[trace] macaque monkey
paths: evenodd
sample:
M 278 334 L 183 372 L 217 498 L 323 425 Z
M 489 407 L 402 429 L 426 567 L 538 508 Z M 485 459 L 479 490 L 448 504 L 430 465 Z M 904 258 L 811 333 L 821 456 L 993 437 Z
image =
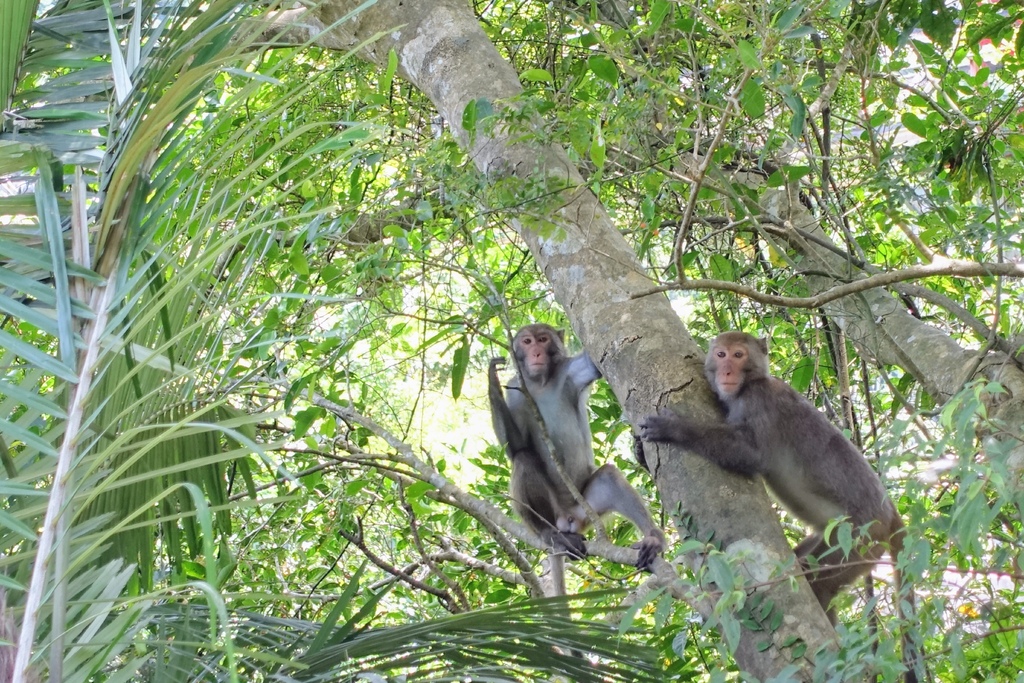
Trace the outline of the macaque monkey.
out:
M 730 471 L 749 477 L 761 476 L 771 492 L 791 512 L 812 527 L 813 532 L 793 549 L 808 574 L 810 585 L 833 624 L 836 616 L 829 603 L 845 586 L 869 572 L 887 547 L 894 561 L 903 546 L 904 525 L 877 474 L 856 447 L 807 400 L 784 381 L 768 376 L 766 341 L 741 332 L 725 332 L 711 342 L 705 362 L 705 376 L 726 411 L 725 425 L 700 424 L 666 409 L 645 418 L 640 425 L 642 440 L 677 444 Z M 846 558 L 841 548 L 823 535 L 830 521 L 844 516 L 856 531 L 866 530 Z M 912 641 L 904 647 L 904 663 L 915 663 Z M 905 681 L 918 681 L 914 667 L 909 665 Z M 897 573 L 897 588 L 900 592 L 901 576 Z M 904 596 L 912 605 L 913 593 Z
M 489 396 L 493 425 L 498 441 L 504 444 L 512 465 L 510 493 L 513 507 L 530 529 L 539 535 L 552 551 L 550 562 L 553 587 L 556 593 L 564 594 L 564 554 L 578 560 L 587 554 L 583 533 L 592 521 L 570 491 L 551 460 L 557 460 L 565 474 L 598 516 L 615 510 L 630 519 L 645 536 L 635 547 L 639 550 L 638 567 L 646 570 L 665 547 L 665 537 L 653 521 L 643 501 L 613 464 L 595 465 L 587 406 L 590 385 L 602 375 L 586 352 L 568 358 L 560 333 L 546 324 L 532 324 L 522 328 L 514 337 L 513 350 L 521 376 L 509 382 L 507 401 L 498 378 L 498 368 L 506 362 L 501 358 L 492 359 L 489 370 Z M 524 394 L 524 387 L 536 406 L 535 412 Z M 535 418 L 538 412 L 544 428 Z M 548 442 L 554 449 L 553 454 L 548 451 Z

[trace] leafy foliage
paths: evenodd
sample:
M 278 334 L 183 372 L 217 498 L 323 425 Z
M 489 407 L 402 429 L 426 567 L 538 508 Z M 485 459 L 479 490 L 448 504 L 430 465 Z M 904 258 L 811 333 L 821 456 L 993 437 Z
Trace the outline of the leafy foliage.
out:
M 655 278 L 714 279 L 784 296 L 805 296 L 815 276 L 768 207 L 774 192 L 794 190 L 855 275 L 904 268 L 937 256 L 993 263 L 1020 261 L 1024 172 L 1022 10 L 1014 3 L 702 3 L 650 2 L 635 16 L 607 17 L 602 7 L 569 3 L 478 6 L 484 25 L 518 71 L 526 89 L 513 111 L 479 100 L 458 122 L 440 121 L 425 97 L 398 78 L 395 57 L 381 70 L 321 48 L 257 51 L 246 19 L 257 9 L 234 1 L 112 4 L 0 2 L 0 92 L 6 105 L 0 142 L 0 347 L 0 453 L 7 478 L 0 482 L 0 577 L 14 614 L 36 644 L 32 666 L 68 680 L 207 680 L 287 674 L 301 680 L 348 680 L 361 671 L 398 679 L 532 680 L 547 671 L 582 680 L 724 679 L 740 625 L 770 631 L 782 614 L 747 590 L 739 559 L 702 537 L 678 542 L 674 551 L 707 550 L 707 575 L 684 577 L 679 588 L 717 602 L 716 619 L 702 621 L 686 604 L 658 595 L 620 612 L 621 594 L 596 591 L 641 582 L 631 569 L 591 558 L 573 566 L 575 589 L 588 597 L 574 604 L 525 602 L 530 574 L 542 555 L 494 520 L 507 511 L 508 463 L 490 435 L 482 371 L 491 355 L 507 355 L 508 333 L 529 320 L 566 324 L 511 219 L 545 219 L 541 189 L 482 178 L 449 133 L 452 125 L 481 130 L 497 124 L 564 144 Z M 840 650 L 819 662 L 826 680 L 900 673 L 894 638 L 873 636 L 870 609 L 883 611 L 883 636 L 909 628 L 923 636 L 930 670 L 941 680 L 1012 679 L 1021 670 L 1021 468 L 1014 451 L 1021 429 L 996 415 L 1004 390 L 992 382 L 965 383 L 953 397 L 935 395 L 918 370 L 943 360 L 872 353 L 873 339 L 849 338 L 833 311 L 774 306 L 720 291 L 673 293 L 673 303 L 698 339 L 735 327 L 771 337 L 773 369 L 845 427 L 877 465 L 912 531 L 906 571 L 922 597 L 914 624 L 897 622 L 885 581 L 841 604 Z M 1021 283 L 996 276 L 971 279 L 949 275 L 893 289 L 892 302 L 960 344 L 1020 365 Z M 657 508 L 650 482 L 630 456 L 630 428 L 612 391 L 599 384 L 590 402 L 598 460 L 614 461 Z M 616 519 L 608 536 L 624 546 L 635 538 L 632 527 Z M 625 620 L 619 633 L 593 621 L 606 610 Z M 57 576 L 40 572 L 38 556 L 50 560 Z

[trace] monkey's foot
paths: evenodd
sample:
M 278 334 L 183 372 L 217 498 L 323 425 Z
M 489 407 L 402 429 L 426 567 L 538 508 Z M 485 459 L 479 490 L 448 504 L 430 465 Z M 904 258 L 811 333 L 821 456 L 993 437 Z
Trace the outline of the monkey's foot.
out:
M 571 532 L 563 532 L 559 531 L 554 534 L 552 539 L 554 547 L 557 551 L 563 553 L 571 560 L 578 560 L 586 558 L 588 554 L 582 534 Z
M 634 549 L 638 550 L 638 557 L 636 565 L 640 570 L 646 571 L 650 571 L 654 560 L 661 554 L 665 547 L 665 541 L 663 536 L 660 531 L 656 534 L 648 534 L 640 541 L 630 546 Z

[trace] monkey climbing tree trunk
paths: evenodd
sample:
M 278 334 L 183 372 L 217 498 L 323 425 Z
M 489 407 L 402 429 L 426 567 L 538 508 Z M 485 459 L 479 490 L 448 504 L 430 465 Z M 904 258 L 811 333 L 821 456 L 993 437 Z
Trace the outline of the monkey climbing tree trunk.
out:
M 546 178 L 548 185 L 563 188 L 545 214 L 546 230 L 535 230 L 524 221 L 517 226 L 590 355 L 599 364 L 632 423 L 669 402 L 704 420 L 718 419 L 717 407 L 702 376 L 702 353 L 662 294 L 633 300 L 632 296 L 652 285 L 633 252 L 561 147 L 514 142 L 499 130 L 470 133 L 461 127 L 464 109 L 472 102 L 486 101 L 496 109 L 523 91 L 516 73 L 492 45 L 464 0 L 382 0 L 358 12 L 355 0 L 327 0 L 311 15 L 297 10 L 276 15 L 274 29 L 266 34 L 278 44 L 313 44 L 341 51 L 357 49 L 359 55 L 383 68 L 392 49 L 397 56 L 399 74 L 427 94 L 478 168 L 490 178 L 514 174 L 524 179 Z M 681 534 L 696 532 L 727 552 L 743 551 L 744 566 L 753 581 L 768 580 L 774 568 L 792 556 L 762 484 L 731 475 L 674 447 L 649 447 L 648 460 L 666 511 L 687 513 L 692 522 Z M 774 631 L 742 631 L 734 651 L 739 667 L 760 679 L 771 678 L 787 668 L 796 679 L 810 680 L 814 653 L 831 645 L 833 631 L 805 581 L 799 580 L 800 591 L 793 593 L 786 582 L 769 584 L 763 591 L 790 616 Z M 635 552 L 605 544 L 589 544 L 594 553 L 621 562 L 635 562 Z M 686 558 L 697 571 L 703 564 L 703 556 L 697 552 Z M 789 646 L 795 641 L 807 646 L 804 655 L 794 656 Z M 707 611 L 713 602 L 705 600 L 698 603 Z

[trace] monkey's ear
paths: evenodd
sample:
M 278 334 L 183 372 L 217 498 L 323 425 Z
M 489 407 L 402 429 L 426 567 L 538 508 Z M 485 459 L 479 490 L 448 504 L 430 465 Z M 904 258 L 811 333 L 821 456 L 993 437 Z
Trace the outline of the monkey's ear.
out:
M 564 338 L 565 336 L 564 330 L 560 329 L 556 329 L 555 332 L 560 342 L 561 341 L 564 346 L 565 340 Z
M 767 338 L 762 337 L 757 339 L 758 346 L 762 353 L 767 356 L 768 352 L 768 345 Z

